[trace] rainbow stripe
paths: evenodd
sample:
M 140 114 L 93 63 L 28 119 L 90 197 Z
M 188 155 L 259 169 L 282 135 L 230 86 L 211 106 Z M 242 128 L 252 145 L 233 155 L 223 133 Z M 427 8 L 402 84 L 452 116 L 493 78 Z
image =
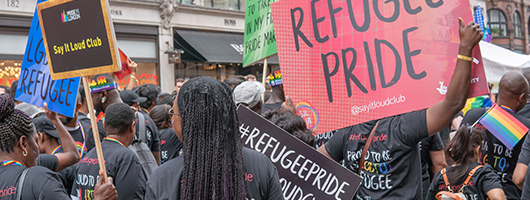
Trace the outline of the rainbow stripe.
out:
M 298 115 L 302 115 L 301 114 L 300 112 L 304 109 L 308 109 L 311 113 L 312 116 L 311 123 L 310 123 L 305 119 L 307 125 L 313 125 L 310 127 L 306 127 L 310 130 L 314 132 L 318 127 L 319 126 L 320 118 L 318 111 L 311 106 L 312 105 L 307 102 L 304 101 L 300 102 L 295 106 L 295 109 Z
M 477 96 L 479 97 L 475 97 L 467 99 L 465 107 L 462 110 L 462 111 L 464 115 L 471 109 L 483 107 L 491 107 L 492 102 L 491 101 L 488 97 L 482 96 Z
M 14 160 L 4 160 L 2 163 L 3 166 L 12 165 L 23 166 L 21 162 Z
M 77 121 L 78 125 L 81 131 L 83 139 L 83 142 L 80 146 L 79 142 L 76 142 L 76 145 L 79 151 L 80 151 L 80 155 L 81 159 L 87 152 L 86 145 L 86 138 L 83 126 L 82 125 L 78 119 Z
M 123 147 L 124 145 L 124 144 L 116 139 L 112 138 L 110 138 L 106 137 L 105 140 L 113 141 L 117 143 L 122 145 Z
M 97 117 L 96 120 L 96 122 L 98 122 L 104 118 L 105 117 L 105 113 L 104 112 L 100 112 Z
M 59 146 L 58 146 L 53 150 L 52 154 L 53 156 L 56 152 L 57 153 L 58 150 L 63 148 L 62 147 L 60 144 Z
M 61 19 L 63 23 L 68 22 L 69 21 L 67 16 L 65 12 L 64 13 L 64 9 L 63 12 L 61 14 Z
M 482 125 L 503 143 L 507 148 L 511 149 L 525 136 L 529 129 L 501 106 L 496 106 L 499 104 L 495 104 L 490 110 L 483 115 L 479 121 Z

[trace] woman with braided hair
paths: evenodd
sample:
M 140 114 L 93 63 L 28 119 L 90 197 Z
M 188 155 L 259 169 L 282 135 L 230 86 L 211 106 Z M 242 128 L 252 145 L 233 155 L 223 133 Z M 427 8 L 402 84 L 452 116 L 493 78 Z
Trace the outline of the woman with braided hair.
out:
M 188 81 L 182 86 L 171 110 L 173 127 L 177 135 L 183 144 L 181 156 L 171 160 L 160 166 L 151 176 L 148 181 L 145 200 L 158 199 L 185 200 L 198 199 L 207 200 L 211 199 L 236 200 L 252 199 L 257 200 L 268 199 L 279 200 L 283 199 L 277 170 L 266 156 L 255 151 L 242 147 L 235 105 L 233 101 L 231 88 L 226 84 L 209 77 L 197 77 Z
M 7 94 L 0 94 L 0 162 L 2 162 L 0 166 L 0 200 L 9 199 L 22 199 L 26 200 L 37 199 L 51 199 L 55 200 L 70 199 L 61 182 L 59 182 L 57 174 L 44 167 L 36 166 L 39 153 L 38 137 L 31 118 L 20 110 L 14 109 L 14 100 Z M 95 199 L 115 199 L 116 192 L 111 180 L 102 185 L 102 178 L 98 180 L 98 190 L 95 195 Z

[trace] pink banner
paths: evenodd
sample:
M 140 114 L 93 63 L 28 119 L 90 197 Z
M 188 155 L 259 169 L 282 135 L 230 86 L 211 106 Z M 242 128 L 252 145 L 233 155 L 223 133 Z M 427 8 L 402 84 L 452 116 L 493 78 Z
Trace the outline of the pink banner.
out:
M 462 17 L 466 23 L 472 21 L 470 5 L 468 0 L 391 0 L 387 1 L 367 0 L 314 0 L 310 1 L 282 0 L 271 5 L 285 94 L 291 97 L 297 106 L 297 113 L 306 120 L 308 127 L 317 134 L 380 118 L 426 108 L 443 99 L 456 63 L 459 44 L 459 28 L 458 17 Z M 487 94 L 488 90 L 480 50 L 477 45 L 473 52 L 473 73 L 470 97 Z

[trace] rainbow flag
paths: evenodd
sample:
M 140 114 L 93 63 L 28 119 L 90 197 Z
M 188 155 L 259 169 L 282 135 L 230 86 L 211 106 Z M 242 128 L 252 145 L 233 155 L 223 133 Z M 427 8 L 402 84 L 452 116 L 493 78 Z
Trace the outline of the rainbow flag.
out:
M 491 101 L 487 95 L 482 95 L 484 96 L 480 96 L 467 99 L 465 106 L 462 110 L 464 117 L 467 112 L 468 111 L 475 108 L 486 107 L 490 107 L 492 106 L 492 102 Z
M 496 137 L 508 148 L 512 150 L 515 145 L 525 136 L 529 129 L 512 115 L 507 112 L 513 112 L 512 110 L 508 111 L 503 108 L 496 103 L 490 110 L 483 115 L 479 121 L 482 125 Z

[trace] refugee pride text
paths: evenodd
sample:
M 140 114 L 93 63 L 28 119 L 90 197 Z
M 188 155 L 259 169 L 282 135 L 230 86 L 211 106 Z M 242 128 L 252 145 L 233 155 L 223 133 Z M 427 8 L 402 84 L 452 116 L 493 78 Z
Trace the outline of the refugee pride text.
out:
M 387 40 L 375 38 L 373 41 L 363 41 L 364 51 L 358 53 L 354 47 L 345 47 L 339 52 L 322 53 L 321 56 L 329 102 L 333 102 L 333 98 L 331 78 L 337 74 L 341 64 L 344 75 L 348 96 L 352 97 L 352 90 L 351 81 L 364 93 L 368 93 L 368 87 L 375 91 L 377 88 L 376 79 L 374 71 L 374 64 L 377 64 L 380 80 L 381 87 L 386 88 L 390 87 L 398 82 L 401 77 L 401 73 L 404 63 L 409 77 L 417 80 L 426 78 L 426 71 L 416 72 L 413 65 L 412 58 L 420 54 L 422 50 L 418 49 L 411 50 L 409 43 L 409 34 L 417 30 L 419 27 L 408 27 L 400 33 L 402 41 L 402 45 L 395 45 Z M 313 44 L 308 38 L 308 36 L 314 36 L 314 41 L 321 43 L 325 43 L 329 41 L 331 37 L 335 38 L 339 35 L 338 30 L 342 29 L 336 21 L 336 15 L 340 12 L 348 12 L 349 21 L 354 30 L 358 32 L 365 32 L 370 29 L 371 25 L 378 23 L 372 20 L 380 20 L 381 22 L 390 23 L 394 22 L 399 18 L 401 14 L 415 15 L 421 12 L 428 12 L 428 9 L 434 9 L 443 5 L 444 1 L 425 0 L 427 8 L 411 5 L 410 0 L 389 0 L 385 1 L 373 0 L 371 5 L 368 0 L 363 0 L 363 5 L 364 15 L 360 20 L 359 14 L 354 12 L 354 6 L 352 0 L 346 0 L 347 4 L 347 9 L 336 5 L 332 0 L 311 0 L 311 11 L 305 11 L 300 7 L 296 7 L 290 10 L 292 27 L 296 51 L 300 51 L 300 45 L 306 45 L 313 48 Z M 370 86 L 363 85 L 353 73 L 356 66 L 358 54 L 365 54 L 366 61 L 370 82 Z M 383 63 L 382 48 L 390 49 L 395 57 L 395 73 L 388 83 L 385 78 Z M 313 34 L 305 34 L 302 28 L 304 15 L 309 13 L 311 16 L 311 21 L 305 23 L 312 24 Z M 330 27 L 318 25 L 327 20 L 329 20 L 316 9 L 327 6 L 327 11 L 329 15 Z M 374 55 L 371 55 L 369 50 L 372 43 L 375 48 L 375 61 L 373 61 Z M 323 29 L 328 29 L 332 30 L 332 35 L 320 34 Z M 383 5 L 386 10 L 393 7 L 392 12 L 386 12 L 386 17 L 382 12 Z M 377 19 L 372 19 L 370 12 L 374 12 Z M 396 46 L 403 46 L 401 55 Z M 400 6 L 404 6 L 406 13 L 402 14 Z M 360 1 L 356 1 L 356 6 L 360 6 Z M 369 9 L 372 5 L 373 10 Z
M 239 119 L 239 129 L 241 136 L 243 146 L 264 154 L 271 160 L 278 170 L 283 194 L 286 200 L 294 200 L 305 199 L 309 200 L 330 199 L 352 199 L 361 182 L 361 178 L 318 152 L 313 148 L 304 143 L 247 108 L 243 106 L 239 106 L 237 110 Z

